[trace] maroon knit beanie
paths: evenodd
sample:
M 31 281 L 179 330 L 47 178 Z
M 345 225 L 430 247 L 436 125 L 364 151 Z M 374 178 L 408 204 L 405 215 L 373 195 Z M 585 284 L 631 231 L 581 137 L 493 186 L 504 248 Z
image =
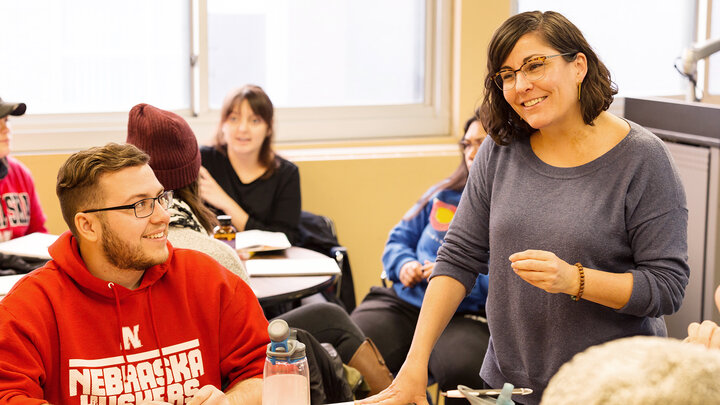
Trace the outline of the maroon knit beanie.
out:
M 185 120 L 177 114 L 157 108 L 147 104 L 138 104 L 129 111 L 127 142 L 134 145 L 149 154 L 150 158 L 149 164 L 157 178 L 166 190 L 175 190 L 183 187 L 197 180 L 201 161 L 197 140 L 192 130 Z

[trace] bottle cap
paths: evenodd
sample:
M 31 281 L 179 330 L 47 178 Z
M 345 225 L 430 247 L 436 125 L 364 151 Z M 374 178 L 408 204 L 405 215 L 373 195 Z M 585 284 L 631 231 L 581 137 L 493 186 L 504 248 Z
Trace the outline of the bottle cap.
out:
M 301 342 L 297 341 L 294 337 L 290 338 L 291 331 L 286 321 L 281 319 L 275 319 L 268 324 L 268 332 L 271 342 L 267 347 L 266 354 L 273 362 L 277 360 L 284 360 L 292 363 L 306 358 L 306 346 Z
M 217 216 L 218 222 L 222 225 L 231 225 L 231 216 L 229 215 L 219 215 Z
M 272 342 L 281 342 L 287 339 L 290 333 L 289 327 L 286 321 L 282 319 L 275 319 L 269 323 L 268 328 L 268 333 Z

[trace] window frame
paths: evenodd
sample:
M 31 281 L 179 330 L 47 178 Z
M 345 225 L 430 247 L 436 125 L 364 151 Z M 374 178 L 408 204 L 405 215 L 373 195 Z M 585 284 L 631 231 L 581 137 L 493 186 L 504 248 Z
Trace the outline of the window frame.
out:
M 277 108 L 275 116 L 276 143 L 324 142 L 374 140 L 388 138 L 450 136 L 450 78 L 452 22 L 452 4 L 446 0 L 426 0 L 425 102 L 418 104 L 290 108 Z M 112 113 L 44 114 L 29 114 L 12 120 L 14 132 L 13 154 L 33 154 L 51 152 L 70 152 L 111 142 L 124 142 L 127 128 L 127 112 Z M 189 109 L 173 111 L 185 118 L 194 130 L 201 144 L 208 143 L 216 130 L 220 112 L 208 108 L 207 0 L 189 0 L 188 5 L 191 9 L 191 29 L 189 45 L 191 49 L 190 72 L 191 96 Z

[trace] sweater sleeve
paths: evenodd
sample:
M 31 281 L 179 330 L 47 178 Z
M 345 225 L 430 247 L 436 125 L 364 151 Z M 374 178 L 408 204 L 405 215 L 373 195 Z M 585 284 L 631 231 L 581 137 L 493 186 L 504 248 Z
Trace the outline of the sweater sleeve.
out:
M 299 223 L 300 219 L 301 207 L 300 177 L 298 167 L 288 162 L 272 175 L 278 176 L 278 188 L 273 198 L 273 211 L 267 223 L 263 223 L 258 219 L 250 216 L 246 225 L 246 229 L 258 229 L 285 233 L 292 244 L 297 244 L 300 240 Z
M 262 377 L 266 353 L 266 347 L 269 342 L 267 329 L 268 323 L 257 299 L 250 288 L 245 282 L 238 281 L 233 295 L 228 297 L 221 314 L 223 320 L 220 339 L 221 352 L 220 367 L 222 375 L 226 378 L 228 388 L 243 380 L 255 377 Z
M 405 263 L 418 260 L 416 251 L 418 243 L 424 229 L 428 225 L 428 220 L 432 206 L 428 201 L 421 209 L 417 210 L 417 207 L 413 207 L 410 211 L 390 232 L 382 257 L 383 266 L 388 278 L 395 283 L 400 281 L 399 276 L 400 270 Z M 415 210 L 419 211 L 414 215 L 411 213 Z
M 633 289 L 629 302 L 618 312 L 631 315 L 658 317 L 676 312 L 682 303 L 690 271 L 687 261 L 687 239 L 688 211 L 683 185 L 668 151 L 659 140 L 643 149 L 647 156 L 635 175 L 626 196 L 626 225 L 635 264 L 634 268 L 627 270 L 633 274 Z
M 687 264 L 686 245 L 687 210 L 678 208 L 629 230 L 631 236 L 636 264 L 635 268 L 630 270 L 633 276 L 633 289 L 629 302 L 618 312 L 632 315 L 658 317 L 664 315 L 669 315 L 679 310 L 683 300 L 686 286 L 689 279 L 689 269 Z
M 478 274 L 488 274 L 489 246 L 489 226 L 490 202 L 489 188 L 485 181 L 486 176 L 490 176 L 486 171 L 491 142 L 485 141 L 482 145 L 476 156 L 470 171 L 467 183 L 456 212 L 445 237 L 445 241 L 438 251 L 437 260 L 431 278 L 440 275 L 449 276 L 459 281 L 465 286 L 467 294 L 471 292 L 475 284 Z
M 202 252 L 210 256 L 217 261 L 224 267 L 241 277 L 244 281 L 248 282 L 248 274 L 242 261 L 235 250 L 222 242 L 212 238 L 207 235 L 188 228 L 182 228 L 170 226 L 168 232 L 168 238 L 174 248 L 190 249 Z
M 32 333 L 23 326 L 23 322 L 10 313 L 4 306 L 0 305 L 0 404 L 39 404 L 48 402 L 43 399 L 43 389 L 41 383 L 45 378 L 45 373 L 41 357 L 34 345 Z

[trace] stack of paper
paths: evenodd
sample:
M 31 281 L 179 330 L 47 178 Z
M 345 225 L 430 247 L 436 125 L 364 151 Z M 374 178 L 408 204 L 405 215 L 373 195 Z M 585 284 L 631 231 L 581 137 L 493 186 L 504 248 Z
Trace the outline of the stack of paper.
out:
M 24 257 L 28 257 L 42 259 L 51 259 L 47 248 L 58 239 L 58 235 L 54 235 L 42 233 L 33 233 L 28 235 L 0 243 L 0 253 L 9 254 Z
M 334 259 L 328 257 L 326 258 L 302 259 L 256 259 L 246 260 L 245 265 L 249 276 L 298 276 L 321 275 L 337 275 L 341 273 L 337 263 Z
M 282 250 L 289 248 L 291 245 L 286 235 L 281 232 L 273 232 L 258 230 L 251 230 L 247 231 L 236 233 L 235 245 L 235 249 L 247 252 L 256 252 Z

